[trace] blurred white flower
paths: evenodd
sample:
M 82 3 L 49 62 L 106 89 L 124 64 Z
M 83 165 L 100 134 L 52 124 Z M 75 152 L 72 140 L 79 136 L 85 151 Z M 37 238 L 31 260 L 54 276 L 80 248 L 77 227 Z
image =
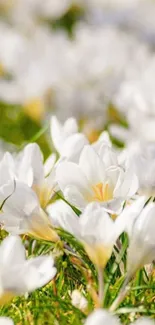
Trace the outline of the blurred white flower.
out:
M 45 285 L 51 280 L 52 280 L 56 273 L 56 269 L 54 266 L 54 262 L 53 257 L 41 256 L 27 260 L 25 258 L 25 250 L 20 237 L 14 236 L 9 236 L 3 240 L 0 246 L 0 258 L 1 262 L 0 269 L 0 304 L 2 305 L 10 301 L 14 296 L 19 295 L 25 294 L 26 292 L 30 292 Z
M 99 309 L 93 312 L 93 313 L 89 315 L 84 324 L 87 325 L 108 325 L 106 324 L 113 325 L 120 325 L 120 322 L 116 315 L 115 317 L 107 311 L 105 310 Z
M 14 325 L 14 323 L 10 318 L 6 317 L 0 317 L 0 325 Z
M 57 234 L 54 230 L 45 212 L 41 208 L 37 197 L 34 191 L 27 185 L 21 182 L 17 181 L 15 183 L 11 182 L 4 186 L 0 191 L 0 203 L 6 202 L 3 205 L 2 211 L 0 214 L 0 221 L 3 226 L 5 230 L 13 234 L 22 234 L 27 233 L 34 236 L 34 237 L 50 241 L 57 241 L 59 238 Z
M 43 166 L 43 156 L 39 146 L 35 143 L 25 146 L 24 151 L 20 153 L 19 157 L 17 161 L 17 171 L 16 175 L 17 179 L 29 185 L 36 193 L 39 199 L 41 207 L 45 208 L 57 189 L 57 185 L 55 172 L 56 166 L 56 155 L 52 154 L 45 163 Z
M 118 317 L 111 314 L 106 310 L 100 309 L 98 309 L 88 316 L 88 317 L 85 323 L 83 324 L 88 325 L 119 325 L 121 324 L 119 319 Z M 154 321 L 149 319 L 150 318 L 140 318 L 140 319 L 133 323 L 131 324 L 136 325 L 153 325 L 154 323 Z
M 72 291 L 71 296 L 71 302 L 73 306 L 74 306 L 82 311 L 86 311 L 86 310 L 88 306 L 88 302 L 86 298 L 84 296 L 79 290 L 75 289 L 76 290 Z
M 108 211 L 112 213 L 118 213 L 120 210 L 123 203 L 126 199 L 132 197 L 136 192 L 138 188 L 138 181 L 136 176 L 130 167 L 125 170 L 117 165 L 112 165 L 106 169 L 106 165 L 104 162 L 104 154 L 106 157 L 106 162 L 107 164 L 112 161 L 109 149 L 107 150 L 103 149 L 102 151 L 103 155 L 98 155 L 96 151 L 90 146 L 85 146 L 80 156 L 79 161 L 79 165 L 72 162 L 63 162 L 58 165 L 56 172 L 56 176 L 58 184 L 64 195 L 66 199 L 72 204 L 82 210 L 88 203 L 93 201 L 98 202 Z
M 68 118 L 65 122 L 64 124 L 61 124 L 59 120 L 54 115 L 51 119 L 51 135 L 54 146 L 60 155 L 61 157 L 65 157 L 71 160 L 78 160 L 80 154 L 84 146 L 84 145 L 88 144 L 88 140 L 86 138 L 83 134 L 78 132 L 78 126 L 76 120 L 73 118 Z

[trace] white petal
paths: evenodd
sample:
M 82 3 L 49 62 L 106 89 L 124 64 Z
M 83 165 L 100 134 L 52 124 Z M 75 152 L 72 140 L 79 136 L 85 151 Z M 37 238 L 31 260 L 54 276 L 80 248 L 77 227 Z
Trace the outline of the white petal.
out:
M 70 206 L 62 200 L 57 200 L 56 202 L 52 204 L 47 207 L 47 212 L 49 213 L 49 217 L 52 223 L 55 227 L 59 227 L 71 233 L 77 237 L 79 237 L 79 218 Z
M 11 214 L 4 213 L 0 213 L 0 223 L 2 224 L 2 228 L 3 228 L 9 233 L 13 235 L 18 235 L 23 234 L 28 232 L 29 228 L 29 224 L 27 218 L 19 218 L 19 216 L 14 215 L 10 213 Z
M 114 191 L 114 196 L 117 197 L 131 197 L 137 192 L 138 188 L 138 179 L 136 175 L 133 172 L 131 168 L 128 168 L 123 175 L 121 172 L 118 182 Z
M 66 157 L 72 161 L 77 162 L 78 162 L 80 154 L 85 145 L 89 144 L 88 143 L 88 141 L 84 135 L 80 133 L 76 133 L 70 136 L 65 140 L 61 150 L 61 156 Z
M 132 232 L 132 228 L 135 221 L 137 217 L 138 217 L 142 210 L 147 200 L 147 198 L 143 196 L 143 197 L 138 198 L 137 200 L 131 203 L 132 204 L 126 207 L 125 208 L 118 218 L 118 222 L 125 225 L 123 226 L 125 230 L 128 234 L 130 236 Z
M 100 157 L 104 163 L 105 167 L 108 168 L 112 166 L 117 166 L 118 164 L 117 156 L 116 153 L 108 146 L 104 144 L 106 143 L 101 143 L 98 153 Z
M 111 125 L 109 129 L 111 135 L 115 138 L 119 140 L 119 141 L 126 142 L 129 140 L 130 133 L 129 130 L 123 127 L 116 125 Z
M 18 169 L 18 174 L 19 180 L 26 182 L 28 185 L 28 170 L 31 168 L 33 172 L 33 184 L 41 184 L 44 179 L 43 159 L 42 153 L 39 147 L 36 143 L 32 143 L 27 145 L 24 150 L 21 158 L 19 162 Z
M 37 279 L 33 281 L 31 281 L 27 284 L 28 286 L 28 291 L 31 291 L 41 287 L 48 283 L 49 281 L 53 279 L 56 274 L 57 271 L 55 267 L 54 266 L 54 261 L 52 257 L 52 256 L 40 256 L 27 261 L 27 265 L 30 269 L 35 269 L 36 275 L 37 275 Z
M 55 116 L 52 116 L 51 121 L 51 126 L 50 131 L 51 129 L 51 135 L 54 146 L 59 153 L 61 151 L 62 141 L 62 126 L 61 124 Z
M 24 262 L 25 260 L 25 250 L 21 240 L 20 237 L 16 236 L 7 236 L 2 242 L 0 246 L 0 255 L 1 265 L 2 265 L 7 268 L 7 266 L 11 266 L 17 263 L 19 264 Z
M 112 244 L 113 246 L 113 232 L 114 222 L 101 206 L 97 203 L 89 203 L 86 208 L 82 214 L 79 219 L 79 223 L 81 228 L 81 236 L 85 242 L 89 244 L 98 243 Z
M 108 183 L 111 187 L 112 188 L 114 189 L 114 194 L 113 192 L 114 197 L 116 196 L 115 192 L 116 192 L 117 187 L 119 187 L 123 179 L 124 173 L 122 169 L 118 166 L 112 166 L 107 169 L 106 170 L 106 177 L 108 181 Z
M 85 208 L 88 202 L 87 198 L 91 197 L 90 196 L 90 193 L 85 190 L 84 194 L 80 189 L 73 185 L 70 185 L 66 187 L 64 191 L 64 196 L 66 200 L 67 201 L 72 204 L 72 205 L 76 207 L 81 211 Z
M 50 155 L 46 161 L 44 165 L 44 174 L 45 176 L 49 175 L 49 174 L 53 168 L 55 164 L 56 160 L 56 154 L 54 153 Z
M 124 201 L 122 198 L 116 198 L 111 200 L 110 200 L 106 202 L 101 203 L 101 206 L 104 207 L 105 211 L 109 212 L 107 213 L 115 214 L 117 215 L 121 213 L 123 207 Z
M 61 154 L 62 149 L 64 144 L 64 141 L 71 135 L 78 132 L 78 127 L 75 119 L 73 118 L 69 118 L 64 124 L 64 125 L 61 124 L 56 117 L 57 116 L 53 116 L 51 119 L 51 135 L 54 146 L 59 153 Z
M 87 178 L 92 185 L 96 185 L 96 184 L 104 182 L 105 174 L 105 168 L 104 164 L 101 160 L 97 153 L 95 151 L 91 146 L 85 146 L 81 153 L 79 161 L 79 165 L 84 174 L 88 177 Z
M 74 163 L 70 162 L 63 162 L 59 164 L 56 171 L 56 177 L 61 190 L 64 191 L 67 186 L 72 186 L 77 187 L 78 190 L 82 193 L 90 193 L 89 186 L 90 188 L 90 185 L 85 175 L 82 171 L 79 166 Z
M 72 117 L 68 118 L 64 124 L 64 133 L 68 135 L 70 135 L 74 133 L 77 133 L 78 131 L 78 125 L 76 119 Z
M 16 181 L 15 186 L 15 191 L 14 188 L 14 184 L 11 182 L 0 190 L 0 202 L 2 202 L 10 195 L 11 195 L 5 202 L 3 206 L 3 212 L 9 214 L 11 214 L 20 218 L 22 216 L 31 214 L 31 212 L 39 206 L 39 202 L 37 197 L 34 191 L 25 184 L 18 181 Z
M 5 153 L 1 161 L 0 162 L 0 186 L 2 186 L 15 178 L 15 172 L 14 168 L 15 168 L 13 159 L 11 155 L 7 152 L 8 153 Z

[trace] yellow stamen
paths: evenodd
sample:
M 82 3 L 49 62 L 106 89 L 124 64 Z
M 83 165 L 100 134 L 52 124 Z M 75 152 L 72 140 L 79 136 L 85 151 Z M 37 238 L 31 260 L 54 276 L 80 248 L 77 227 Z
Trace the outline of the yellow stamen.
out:
M 113 192 L 108 183 L 105 184 L 105 185 L 102 183 L 100 183 L 94 186 L 93 187 L 94 194 L 93 201 L 95 201 L 104 202 L 112 199 L 113 197 Z

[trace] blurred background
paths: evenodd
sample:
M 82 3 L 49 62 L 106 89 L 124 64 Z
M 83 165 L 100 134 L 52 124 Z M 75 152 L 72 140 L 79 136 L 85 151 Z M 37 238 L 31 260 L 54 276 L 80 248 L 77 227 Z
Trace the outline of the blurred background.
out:
M 51 150 L 51 142 L 48 130 L 50 116 L 55 115 L 62 121 L 71 116 L 76 117 L 82 130 L 88 137 L 91 142 L 96 140 L 101 130 L 108 128 L 112 135 L 117 135 L 117 125 L 131 129 L 133 133 L 139 127 L 140 123 L 147 124 L 151 121 L 151 127 L 155 128 L 155 0 L 149 0 L 17 0 L 0 0 L 0 147 L 0 151 L 21 149 L 23 145 L 30 141 L 37 141 L 47 158 Z M 121 145 L 120 131 L 118 139 Z M 151 141 L 155 137 L 151 133 Z M 145 133 L 149 133 L 148 126 Z

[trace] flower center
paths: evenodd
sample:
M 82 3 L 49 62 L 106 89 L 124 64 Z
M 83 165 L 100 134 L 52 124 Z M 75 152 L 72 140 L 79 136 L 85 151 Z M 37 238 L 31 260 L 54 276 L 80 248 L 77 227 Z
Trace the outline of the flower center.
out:
M 111 187 L 110 187 L 108 183 L 102 184 L 104 183 L 100 183 L 98 184 L 94 186 L 93 185 L 93 189 L 94 195 L 93 200 L 101 202 L 108 201 L 112 199 L 113 199 L 113 191 Z

